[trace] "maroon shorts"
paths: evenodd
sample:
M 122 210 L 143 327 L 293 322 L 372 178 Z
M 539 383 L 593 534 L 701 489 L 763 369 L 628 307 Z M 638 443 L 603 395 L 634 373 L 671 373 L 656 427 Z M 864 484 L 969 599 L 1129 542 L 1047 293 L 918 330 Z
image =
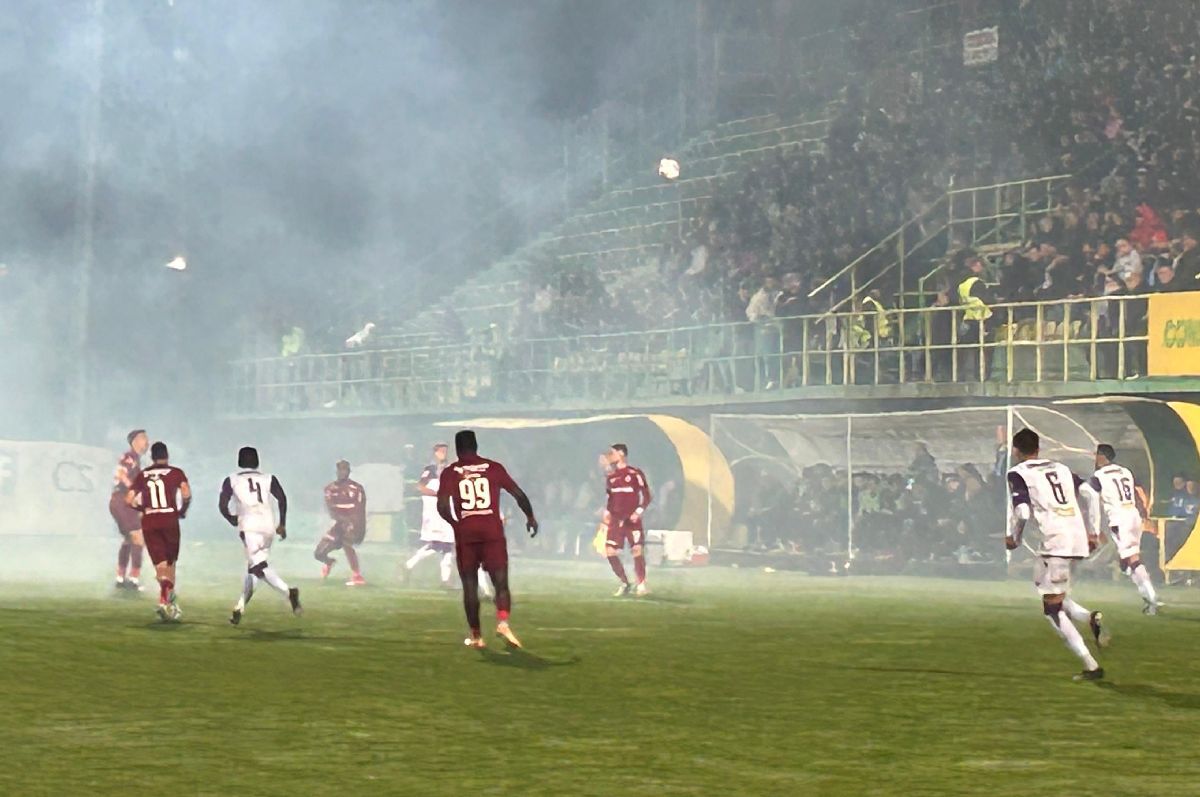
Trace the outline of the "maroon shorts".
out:
M 126 535 L 141 529 L 141 513 L 128 505 L 124 499 L 124 492 L 114 492 L 110 498 L 109 507 L 110 514 L 113 518 L 120 533 Z
M 366 526 L 353 519 L 336 519 L 326 535 L 339 546 L 350 545 L 358 545 L 362 543 L 365 537 Z
M 642 522 L 627 521 L 615 522 L 609 526 L 606 545 L 620 550 L 624 548 L 627 541 L 630 547 L 644 544 L 645 536 Z
M 142 530 L 146 548 L 151 560 L 155 564 L 177 562 L 180 546 L 180 528 L 177 518 L 167 522 L 158 522 L 145 525 Z
M 474 572 L 481 566 L 489 574 L 506 569 L 508 564 L 507 546 L 504 538 L 477 541 L 456 541 L 456 552 L 457 564 L 460 575 Z

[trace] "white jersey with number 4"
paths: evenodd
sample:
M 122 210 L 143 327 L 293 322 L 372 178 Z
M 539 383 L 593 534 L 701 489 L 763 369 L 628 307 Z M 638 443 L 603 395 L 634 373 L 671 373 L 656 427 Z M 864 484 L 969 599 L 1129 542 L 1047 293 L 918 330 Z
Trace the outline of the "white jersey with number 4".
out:
M 1142 519 L 1137 504 L 1134 477 L 1128 469 L 1116 464 L 1110 464 L 1097 470 L 1090 481 L 1090 485 L 1100 496 L 1100 500 L 1109 526 L 1125 531 L 1141 529 Z
M 1043 459 L 1024 461 L 1008 471 L 1008 479 L 1014 511 L 1025 504 L 1031 516 L 1027 525 L 1034 525 L 1040 533 L 1040 540 L 1035 552 L 1042 556 L 1069 558 L 1086 558 L 1089 554 L 1087 525 L 1077 495 L 1077 489 L 1084 484 L 1066 465 Z
M 238 529 L 243 533 L 274 534 L 276 530 L 276 522 L 274 510 L 271 503 L 271 486 L 274 478 L 271 474 L 253 470 L 244 470 L 231 475 L 228 479 L 236 504 L 235 513 L 238 519 Z

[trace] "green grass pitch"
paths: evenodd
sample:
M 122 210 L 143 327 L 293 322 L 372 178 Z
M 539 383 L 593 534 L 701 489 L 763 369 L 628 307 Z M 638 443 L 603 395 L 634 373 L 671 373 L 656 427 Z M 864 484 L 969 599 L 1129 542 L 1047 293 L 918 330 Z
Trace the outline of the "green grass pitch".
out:
M 1134 589 L 1125 582 L 1081 585 L 1076 597 L 1110 617 L 1115 643 L 1100 657 L 1111 678 L 1101 685 L 1072 683 L 1078 664 L 1050 632 L 1030 585 L 885 578 L 828 579 L 727 569 L 653 571 L 653 598 L 614 600 L 603 564 L 514 563 L 515 626 L 528 652 L 466 651 L 458 595 L 395 583 L 395 561 L 368 553 L 369 589 L 318 584 L 299 546 L 288 546 L 277 565 L 302 588 L 307 614 L 293 619 L 278 596 L 260 590 L 240 628 L 226 623 L 239 583 L 236 555 L 180 568 L 183 624 L 165 627 L 154 620 L 149 589 L 141 599 L 119 599 L 94 581 L 53 586 L 8 580 L 0 590 L 0 794 L 8 795 L 723 795 L 1098 795 L 1193 794 L 1200 791 L 1196 728 L 1200 726 L 1200 598 L 1190 591 L 1166 593 L 1169 609 L 1159 618 L 1143 618 Z

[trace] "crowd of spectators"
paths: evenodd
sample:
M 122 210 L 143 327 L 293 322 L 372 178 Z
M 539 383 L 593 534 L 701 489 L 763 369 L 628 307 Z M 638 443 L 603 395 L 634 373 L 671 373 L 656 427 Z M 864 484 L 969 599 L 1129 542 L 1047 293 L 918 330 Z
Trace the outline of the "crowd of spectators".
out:
M 917 444 L 910 467 L 894 473 L 854 472 L 828 465 L 815 465 L 804 469 L 792 487 L 785 485 L 765 471 L 754 480 L 759 487 L 742 520 L 747 532 L 746 547 L 752 550 L 802 556 L 821 556 L 846 552 L 847 533 L 852 529 L 856 559 L 873 561 L 879 569 L 903 570 L 912 561 L 968 564 L 1003 560 L 1003 549 L 996 535 L 996 517 L 1003 517 L 1005 496 L 1003 451 L 987 473 L 970 462 L 942 472 L 924 445 Z

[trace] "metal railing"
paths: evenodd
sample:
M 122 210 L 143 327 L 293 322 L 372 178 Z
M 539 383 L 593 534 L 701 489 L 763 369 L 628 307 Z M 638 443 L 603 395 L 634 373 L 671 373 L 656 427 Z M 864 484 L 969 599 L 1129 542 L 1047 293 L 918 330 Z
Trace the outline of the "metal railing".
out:
M 926 294 L 925 284 L 943 269 L 940 260 L 929 269 L 929 263 L 941 257 L 956 240 L 972 247 L 1023 240 L 1030 226 L 1037 218 L 1059 208 L 1055 196 L 1071 175 L 1053 175 L 948 191 L 919 213 L 810 291 L 809 300 L 840 286 L 848 287 L 829 307 L 837 312 L 874 287 L 880 287 L 893 273 L 901 307 L 908 306 L 910 279 L 917 273 L 917 298 Z M 920 271 L 913 272 L 914 261 Z
M 889 310 L 883 315 L 857 310 L 774 320 L 502 343 L 495 339 L 466 344 L 235 361 L 228 410 L 234 415 L 415 411 L 478 404 L 511 404 L 525 407 L 576 404 L 601 405 L 695 397 L 801 391 L 809 388 L 951 383 L 1035 383 L 1131 379 L 1146 374 L 1147 299 L 1144 295 L 996 305 L 989 320 L 967 319 L 964 308 L 954 306 Z

